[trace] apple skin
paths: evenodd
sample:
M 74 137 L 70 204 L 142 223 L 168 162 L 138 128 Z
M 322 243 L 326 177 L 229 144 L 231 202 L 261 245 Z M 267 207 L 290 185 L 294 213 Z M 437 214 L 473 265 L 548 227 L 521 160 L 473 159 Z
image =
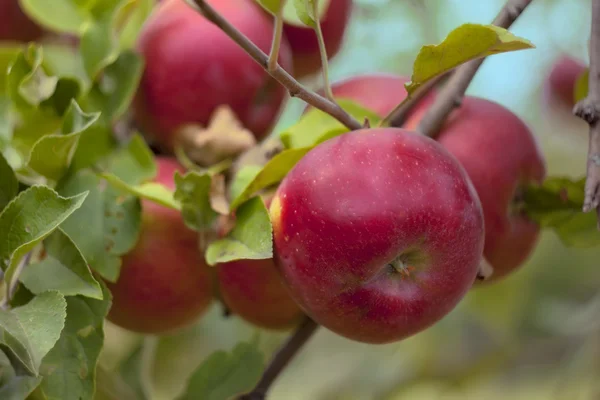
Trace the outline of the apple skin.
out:
M 20 7 L 18 0 L 0 0 L 0 41 L 9 41 L 26 42 L 35 41 L 41 38 L 44 34 L 44 30 L 27 16 Z
M 275 124 L 287 97 L 285 89 L 269 76 L 267 72 L 222 31 L 182 0 L 163 0 L 144 26 L 138 42 L 138 49 L 145 59 L 145 70 L 133 106 L 135 121 L 145 134 L 166 152 L 172 152 L 178 129 L 187 124 L 207 125 L 213 113 L 219 105 L 228 105 L 245 127 L 252 131 L 258 139 L 263 138 Z M 269 53 L 273 32 L 273 21 L 251 0 L 206 0 L 210 5 L 261 49 Z M 292 58 L 290 46 L 285 39 L 281 43 L 279 62 L 282 67 L 291 72 Z
M 544 84 L 544 94 L 547 100 L 563 106 L 571 110 L 575 104 L 574 93 L 575 85 L 578 77 L 586 70 L 587 66 L 582 62 L 567 55 L 563 55 L 554 62 Z
M 147 334 L 164 334 L 189 325 L 195 321 L 208 309 L 213 297 L 213 275 L 198 248 L 197 233 L 186 227 L 179 212 L 146 200 L 142 200 L 142 225 L 139 239 L 134 249 L 123 257 L 120 275 L 116 283 L 106 282 L 113 295 L 113 303 L 107 318 L 116 325 L 135 332 Z M 174 176 L 175 171 L 185 171 L 174 159 L 157 157 L 158 173 L 155 180 L 174 190 Z
M 307 153 L 282 181 L 270 206 L 270 214 L 273 226 L 275 259 L 285 283 L 296 301 L 310 317 L 333 332 L 353 340 L 376 344 L 397 341 L 422 331 L 441 319 L 456 306 L 471 287 L 476 277 L 483 250 L 484 228 L 482 212 L 478 197 L 463 168 L 444 148 L 433 140 L 410 131 L 397 128 L 378 128 L 353 131 L 324 142 Z
M 293 53 L 293 70 L 296 78 L 300 78 L 312 75 L 321 70 L 321 60 L 318 42 L 314 29 L 306 26 L 298 26 L 290 24 L 284 24 L 283 31 L 284 35 L 288 40 L 291 46 Z M 347 26 L 350 20 L 353 6 L 352 0 L 331 0 L 325 13 L 321 21 L 321 28 L 327 52 L 328 59 L 332 59 L 340 50 L 344 39 Z
M 481 98 L 466 96 L 463 100 L 461 107 L 453 111 L 442 128 L 437 139 L 464 167 L 477 191 L 484 211 L 486 234 L 484 256 L 494 269 L 493 275 L 486 282 L 497 281 L 513 272 L 525 262 L 535 247 L 538 239 L 540 229 L 539 225 L 521 213 L 510 209 L 520 187 L 535 182 L 542 182 L 546 174 L 546 166 L 544 158 L 534 136 L 526 124 L 513 112 L 497 103 Z M 405 125 L 409 129 L 414 129 L 427 110 L 428 105 L 423 105 L 410 116 Z
M 303 312 L 290 296 L 282 282 L 281 277 L 272 258 L 261 260 L 238 260 L 218 265 L 218 274 L 221 299 L 230 311 L 250 323 L 259 327 L 272 330 L 286 330 L 296 325 L 303 317 Z

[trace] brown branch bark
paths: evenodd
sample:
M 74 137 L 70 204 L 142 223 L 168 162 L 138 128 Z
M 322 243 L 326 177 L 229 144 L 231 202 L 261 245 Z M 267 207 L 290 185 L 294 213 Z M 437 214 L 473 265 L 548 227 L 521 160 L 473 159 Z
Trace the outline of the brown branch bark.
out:
M 586 98 L 577 103 L 573 110 L 574 114 L 586 121 L 589 125 L 589 144 L 587 164 L 587 176 L 585 188 L 585 196 L 583 208 L 583 212 L 588 212 L 595 208 L 599 218 L 598 228 L 600 229 L 600 119 L 600 0 L 593 0 L 592 7 L 592 19 L 590 53 L 590 62 L 588 88 L 588 93 Z
M 449 79 L 444 88 L 440 90 L 439 94 L 420 122 L 417 130 L 429 137 L 436 137 L 446 118 L 453 109 L 460 106 L 463 97 L 469 85 L 485 58 L 470 61 L 458 67 Z M 533 0 L 508 0 L 505 5 L 491 24 L 508 29 L 518 17 Z
M 312 91 L 302 85 L 286 71 L 278 65 L 270 73 L 268 62 L 269 56 L 266 54 L 224 18 L 212 7 L 203 0 L 188 0 L 193 2 L 202 15 L 217 26 L 243 49 L 258 63 L 276 80 L 287 89 L 292 97 L 297 97 L 316 108 L 330 115 L 335 118 L 351 130 L 362 129 L 362 124 L 342 109 L 339 105 Z
M 312 319 L 306 317 L 305 321 L 301 324 L 292 336 L 286 341 L 275 355 L 264 372 L 261 379 L 254 389 L 249 393 L 238 397 L 238 400 L 265 400 L 268 391 L 276 379 L 303 346 L 312 336 L 317 329 L 319 325 L 315 323 Z

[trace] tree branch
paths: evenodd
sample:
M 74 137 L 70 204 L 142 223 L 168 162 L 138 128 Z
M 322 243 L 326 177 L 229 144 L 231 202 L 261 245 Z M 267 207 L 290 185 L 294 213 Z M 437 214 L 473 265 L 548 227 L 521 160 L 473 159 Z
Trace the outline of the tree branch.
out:
M 600 0 L 593 0 L 592 7 L 592 18 L 590 52 L 590 65 L 589 70 L 588 93 L 586 98 L 577 103 L 573 110 L 574 114 L 586 121 L 589 125 L 589 143 L 587 165 L 587 176 L 585 188 L 585 195 L 583 211 L 586 212 L 596 209 L 599 218 L 598 227 L 600 230 L 600 119 Z
M 188 2 L 193 2 L 202 15 L 217 26 L 243 49 L 258 63 L 276 80 L 287 89 L 292 97 L 297 97 L 314 107 L 330 115 L 335 118 L 351 130 L 362 129 L 361 123 L 355 119 L 345 111 L 337 104 L 314 92 L 308 89 L 301 84 L 279 65 L 271 72 L 269 72 L 268 61 L 269 57 L 243 34 L 232 25 L 225 19 L 212 7 L 203 0 L 188 0 Z
M 437 135 L 445 120 L 452 110 L 459 106 L 469 85 L 485 58 L 470 61 L 458 67 L 446 84 L 440 91 L 434 102 L 421 120 L 417 129 L 426 136 L 433 137 Z M 505 5 L 491 24 L 508 29 L 512 24 L 531 2 L 533 0 L 508 0 Z
M 278 65 L 278 60 L 281 43 L 283 35 L 283 8 L 284 4 L 282 1 L 280 8 L 275 16 L 274 31 L 271 49 L 269 54 L 268 63 L 268 72 L 273 73 L 277 69 Z
M 312 319 L 306 317 L 305 321 L 300 325 L 293 335 L 289 337 L 276 354 L 264 372 L 262 378 L 253 390 L 249 393 L 238 397 L 238 400 L 265 400 L 267 393 L 274 381 L 303 346 L 312 336 L 316 331 L 319 325 L 315 323 Z

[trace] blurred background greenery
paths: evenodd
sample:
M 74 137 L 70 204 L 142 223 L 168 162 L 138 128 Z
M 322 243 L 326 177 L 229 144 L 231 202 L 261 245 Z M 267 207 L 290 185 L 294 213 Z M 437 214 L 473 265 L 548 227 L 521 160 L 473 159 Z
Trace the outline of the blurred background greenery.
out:
M 534 254 L 521 270 L 498 284 L 473 290 L 457 308 L 438 324 L 424 332 L 400 343 L 375 346 L 352 342 L 322 328 L 279 378 L 269 399 L 360 400 L 482 399 L 575 400 L 600 399 L 600 249 L 567 249 L 552 232 L 544 232 Z M 535 0 L 510 30 L 534 42 L 536 49 L 493 56 L 484 63 L 467 93 L 497 101 L 512 110 L 532 127 L 547 157 L 549 175 L 584 176 L 587 147 L 587 125 L 571 115 L 569 111 L 549 104 L 544 97 L 544 80 L 553 62 L 564 53 L 587 61 L 591 0 Z M 422 45 L 440 42 L 452 29 L 465 22 L 489 23 L 504 4 L 504 0 L 355 0 L 356 4 L 344 49 L 330 64 L 333 81 L 362 72 L 384 71 L 410 75 L 413 61 Z M 269 356 L 288 334 L 256 330 L 235 317 L 224 319 L 220 307 L 216 303 L 209 313 L 194 326 L 173 336 L 143 339 L 143 348 L 137 348 L 142 339 L 109 325 L 107 329 L 107 343 L 101 361 L 104 368 L 112 370 L 138 362 L 143 368 L 143 388 L 152 391 L 152 400 L 171 400 L 182 390 L 190 373 L 213 350 L 230 348 L 240 340 L 248 340 L 257 334 L 262 347 Z M 290 101 L 274 134 L 296 121 L 305 104 L 295 99 Z

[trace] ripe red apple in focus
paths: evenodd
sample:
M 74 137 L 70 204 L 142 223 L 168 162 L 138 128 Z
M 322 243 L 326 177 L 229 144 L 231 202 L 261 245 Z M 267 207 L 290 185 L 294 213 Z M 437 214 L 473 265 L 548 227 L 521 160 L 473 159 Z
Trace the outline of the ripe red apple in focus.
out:
M 555 61 L 546 79 L 544 86 L 545 97 L 550 100 L 569 108 L 569 111 L 575 105 L 574 92 L 575 85 L 579 76 L 585 71 L 587 67 L 584 63 L 569 56 L 563 55 Z
M 134 117 L 140 128 L 164 150 L 171 151 L 179 128 L 187 124 L 199 124 L 206 126 L 217 107 L 224 104 L 230 107 L 244 126 L 253 132 L 258 139 L 264 137 L 273 126 L 282 108 L 286 94 L 285 89 L 271 78 L 249 55 L 215 25 L 182 0 L 163 0 L 143 28 L 138 44 L 138 49 L 145 59 L 146 66 L 134 104 Z M 273 21 L 251 0 L 206 0 L 210 5 L 261 49 L 269 53 L 273 32 Z M 281 45 L 279 63 L 286 70 L 291 71 L 292 59 L 288 42 L 284 39 Z
M 113 304 L 107 318 L 118 326 L 136 332 L 148 334 L 163 334 L 191 324 L 205 312 L 211 302 L 213 294 L 213 275 L 198 248 L 197 233 L 186 227 L 180 212 L 157 204 L 147 200 L 142 200 L 142 225 L 139 239 L 134 249 L 123 257 L 120 275 L 116 283 L 106 282 L 113 295 Z M 156 181 L 174 190 L 174 175 L 176 171 L 185 171 L 174 159 L 157 157 L 158 171 Z
M 307 153 L 282 181 L 270 206 L 274 235 L 274 252 L 277 265 L 292 296 L 308 315 L 320 324 L 338 334 L 354 340 L 370 343 L 386 343 L 399 340 L 424 330 L 442 318 L 455 307 L 472 286 L 482 257 L 484 226 L 480 201 L 463 168 L 442 146 L 427 137 L 400 128 L 379 128 L 353 131 L 326 141 Z
M 450 114 L 437 139 L 464 167 L 477 191 L 484 211 L 486 233 L 484 255 L 487 261 L 493 266 L 494 272 L 488 282 L 496 281 L 514 271 L 526 261 L 537 243 L 540 227 L 521 212 L 513 208 L 514 201 L 518 200 L 519 190 L 526 185 L 535 182 L 541 182 L 546 175 L 545 161 L 534 136 L 526 124 L 513 112 L 497 103 L 481 98 L 466 96 L 461 106 Z M 409 129 L 414 129 L 427 110 L 427 105 L 416 109 L 404 126 Z
M 319 47 L 317 37 L 314 29 L 307 26 L 298 26 L 290 24 L 284 24 L 283 31 L 291 46 L 293 53 L 293 70 L 296 78 L 301 78 L 318 72 L 322 67 Z M 350 19 L 353 4 L 351 0 L 331 0 L 320 22 L 324 41 L 327 52 L 328 59 L 332 59 L 340 51 L 345 35 L 346 29 Z
M 0 0 L 0 41 L 12 41 L 25 42 L 34 41 L 42 37 L 45 31 L 27 16 L 20 7 L 19 0 Z

